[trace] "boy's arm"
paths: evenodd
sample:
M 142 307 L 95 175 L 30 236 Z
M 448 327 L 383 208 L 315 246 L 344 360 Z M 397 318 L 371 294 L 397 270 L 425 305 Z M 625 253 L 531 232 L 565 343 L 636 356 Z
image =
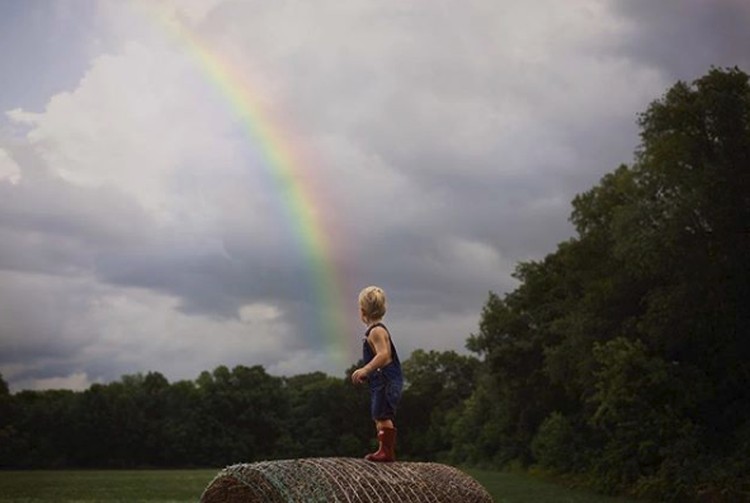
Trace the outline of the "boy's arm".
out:
M 370 334 L 370 340 L 376 353 L 372 360 L 352 374 L 352 381 L 356 383 L 363 382 L 369 374 L 386 365 L 391 361 L 391 353 L 390 344 L 386 330 L 381 327 L 375 327 Z
M 370 337 L 376 353 L 373 359 L 362 368 L 367 370 L 367 374 L 371 373 L 376 370 L 388 364 L 391 359 L 391 353 L 389 340 L 386 331 L 381 327 L 377 327 L 372 330 Z

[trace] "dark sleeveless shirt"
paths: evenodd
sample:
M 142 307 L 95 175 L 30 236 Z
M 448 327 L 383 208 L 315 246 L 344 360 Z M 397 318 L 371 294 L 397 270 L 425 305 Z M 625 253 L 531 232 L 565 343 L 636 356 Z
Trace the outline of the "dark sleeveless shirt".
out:
M 375 353 L 368 342 L 368 337 L 371 331 L 376 327 L 381 327 L 385 329 L 389 336 L 389 340 L 391 352 L 391 362 L 370 374 L 370 379 L 371 384 L 378 379 L 379 375 L 389 381 L 403 381 L 400 361 L 391 335 L 386 326 L 382 323 L 376 323 L 367 329 L 363 342 L 363 364 L 366 365 L 375 357 Z

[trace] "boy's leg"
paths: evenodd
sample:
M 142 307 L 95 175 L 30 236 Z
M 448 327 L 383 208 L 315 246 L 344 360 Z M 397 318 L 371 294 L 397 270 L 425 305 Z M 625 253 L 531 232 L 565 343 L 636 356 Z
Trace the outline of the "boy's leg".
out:
M 396 431 L 392 419 L 395 414 L 395 407 L 398 397 L 394 397 L 392 388 L 391 390 L 389 386 L 385 385 L 372 391 L 372 404 L 371 402 L 372 415 L 375 422 L 379 444 L 377 452 L 368 455 L 364 458 L 369 461 L 384 462 L 395 461 L 395 443 Z M 388 391 L 391 391 L 390 397 Z

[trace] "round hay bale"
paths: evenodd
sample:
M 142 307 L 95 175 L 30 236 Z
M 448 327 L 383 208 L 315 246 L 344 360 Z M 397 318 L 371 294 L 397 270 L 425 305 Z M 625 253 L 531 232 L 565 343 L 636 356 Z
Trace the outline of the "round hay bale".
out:
M 256 503 L 337 502 L 350 502 L 373 503 L 378 502 L 399 503 L 403 502 L 492 503 L 492 498 L 481 485 L 468 475 L 452 467 L 435 463 L 413 462 L 375 463 L 353 458 L 311 458 L 307 459 L 269 461 L 246 464 L 236 464 L 223 469 L 206 488 L 201 497 L 201 503 Z

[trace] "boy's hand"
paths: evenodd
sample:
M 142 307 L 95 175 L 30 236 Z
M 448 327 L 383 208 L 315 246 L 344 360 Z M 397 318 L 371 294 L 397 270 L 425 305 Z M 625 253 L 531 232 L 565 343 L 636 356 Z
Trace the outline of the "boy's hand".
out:
M 365 368 L 360 368 L 352 372 L 351 379 L 354 385 L 360 384 L 366 381 L 368 373 Z

